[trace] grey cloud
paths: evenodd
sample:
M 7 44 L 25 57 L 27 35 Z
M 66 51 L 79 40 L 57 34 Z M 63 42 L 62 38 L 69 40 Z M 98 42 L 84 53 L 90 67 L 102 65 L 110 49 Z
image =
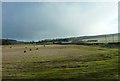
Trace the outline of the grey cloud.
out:
M 7 38 L 14 38 L 22 40 L 36 40 L 50 38 L 63 37 L 72 36 L 76 36 L 85 35 L 94 34 L 111 33 L 112 29 L 111 25 L 108 30 L 108 28 L 110 22 L 112 26 L 117 23 L 115 19 L 113 24 L 111 21 L 111 20 L 116 18 L 117 16 L 116 11 L 117 13 L 116 5 L 118 4 L 108 3 L 4 3 L 3 10 L 3 36 Z M 103 26 L 104 27 L 100 28 L 100 25 Z M 112 31 L 115 32 L 117 31 Z M 106 25 L 106 29 L 105 27 Z

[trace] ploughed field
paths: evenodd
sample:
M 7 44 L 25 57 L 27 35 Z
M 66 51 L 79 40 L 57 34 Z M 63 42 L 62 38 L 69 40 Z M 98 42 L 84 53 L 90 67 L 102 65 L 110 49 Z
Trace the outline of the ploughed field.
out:
M 45 47 L 42 45 L 35 45 L 37 46 L 31 45 L 11 45 L 7 46 L 3 46 L 2 49 L 2 78 L 5 79 L 48 79 L 87 79 L 118 79 L 118 48 L 114 47 L 112 48 L 97 46 L 92 46 L 72 45 L 46 45 Z M 31 52 L 30 50 L 31 48 Z

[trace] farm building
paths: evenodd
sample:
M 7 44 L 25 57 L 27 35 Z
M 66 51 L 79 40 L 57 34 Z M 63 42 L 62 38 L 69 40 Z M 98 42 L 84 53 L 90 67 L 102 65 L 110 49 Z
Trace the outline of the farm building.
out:
M 100 42 L 97 40 L 87 40 L 87 42 Z
M 82 42 L 99 42 L 99 40 L 93 39 L 86 39 L 82 40 Z
M 73 42 L 71 41 L 57 41 L 53 42 L 53 44 L 69 44 Z

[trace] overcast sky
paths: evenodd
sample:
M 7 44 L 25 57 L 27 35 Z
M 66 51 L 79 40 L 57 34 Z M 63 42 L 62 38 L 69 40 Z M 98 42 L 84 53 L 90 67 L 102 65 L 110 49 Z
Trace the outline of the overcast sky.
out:
M 89 35 L 95 35 L 104 34 L 117 33 L 118 31 L 118 3 L 110 2 L 79 2 L 75 3 L 71 2 L 46 2 L 21 2 L 3 2 L 2 5 L 2 26 L 3 38 L 11 38 L 19 40 L 27 40 L 25 41 L 37 40 L 53 38 L 69 37 Z

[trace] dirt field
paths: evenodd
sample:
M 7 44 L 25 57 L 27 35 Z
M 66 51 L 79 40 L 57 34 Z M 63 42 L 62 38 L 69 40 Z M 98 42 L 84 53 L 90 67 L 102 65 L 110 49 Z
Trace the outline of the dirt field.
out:
M 45 47 L 42 45 L 35 45 L 37 46 L 29 45 L 10 45 L 8 46 L 3 46 L 2 49 L 2 68 L 3 72 L 2 77 L 4 79 L 42 79 L 46 78 L 49 79 L 69 79 L 73 78 L 82 79 L 88 78 L 89 79 L 118 79 L 118 48 L 111 48 L 96 46 L 91 46 L 73 45 L 46 45 Z M 30 50 L 31 48 L 31 52 Z

